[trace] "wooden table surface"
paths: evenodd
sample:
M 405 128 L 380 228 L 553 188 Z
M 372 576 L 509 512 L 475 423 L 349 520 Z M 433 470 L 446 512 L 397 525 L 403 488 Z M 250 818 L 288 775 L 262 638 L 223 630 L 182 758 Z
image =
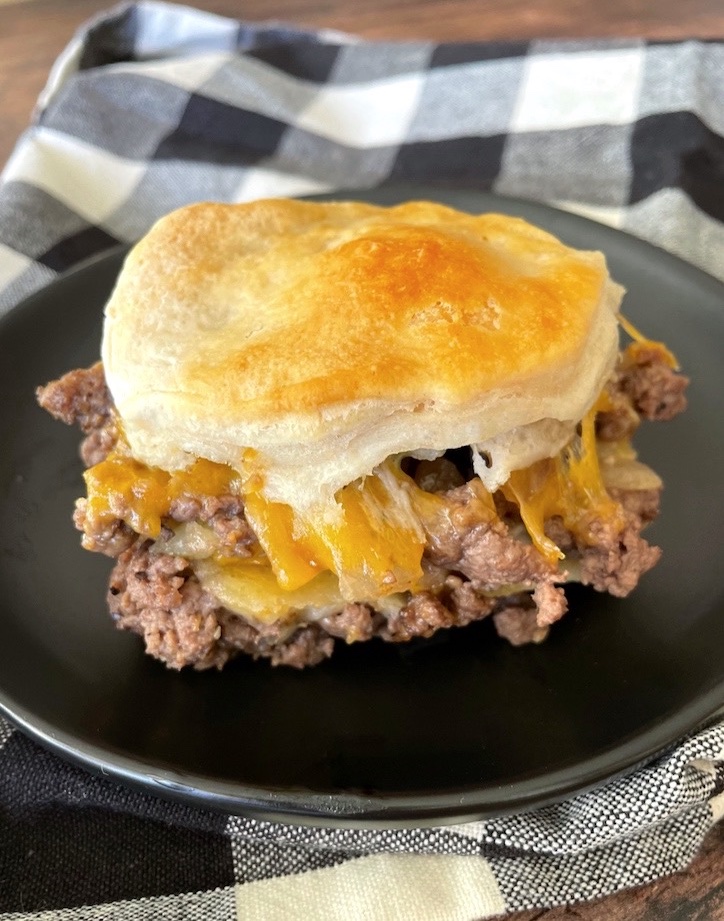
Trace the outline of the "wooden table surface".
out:
M 504 39 L 547 37 L 628 36 L 667 39 L 724 37 L 724 4 L 718 0 L 539 0 L 530 6 L 517 0 L 284 0 L 189 0 L 193 5 L 222 14 L 254 20 L 272 19 L 312 27 L 325 27 L 343 30 L 371 39 L 377 38 L 449 40 Z M 19 133 L 24 129 L 51 65 L 79 24 L 112 4 L 93 0 L 0 0 L 0 164 L 5 162 Z M 709 836 L 699 855 L 687 871 L 592 903 L 565 908 L 524 912 L 509 917 L 515 921 L 724 921 L 724 825 L 719 825 Z

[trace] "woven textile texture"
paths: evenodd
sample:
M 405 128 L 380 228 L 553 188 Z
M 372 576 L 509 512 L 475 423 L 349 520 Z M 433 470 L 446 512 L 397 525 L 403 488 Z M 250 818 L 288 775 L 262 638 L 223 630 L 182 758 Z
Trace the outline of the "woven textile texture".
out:
M 165 3 L 143 2 L 112 10 L 81 31 L 56 64 L 30 126 L 5 169 L 0 192 L 0 311 L 11 310 L 22 298 L 89 256 L 140 237 L 156 219 L 177 206 L 201 199 L 240 201 L 268 195 L 294 195 L 372 188 L 387 183 L 448 183 L 546 202 L 628 231 L 724 278 L 724 44 L 619 42 L 365 43 L 332 32 L 310 33 L 275 25 L 248 25 Z M 511 911 L 590 899 L 673 872 L 687 864 L 724 808 L 724 722 L 714 720 L 657 760 L 592 792 L 535 811 L 456 826 L 386 831 L 297 827 L 220 814 L 155 799 L 90 774 L 48 753 L 0 718 L 0 917 L 8 919 L 219 919 L 416 919 L 420 921 L 466 921 Z

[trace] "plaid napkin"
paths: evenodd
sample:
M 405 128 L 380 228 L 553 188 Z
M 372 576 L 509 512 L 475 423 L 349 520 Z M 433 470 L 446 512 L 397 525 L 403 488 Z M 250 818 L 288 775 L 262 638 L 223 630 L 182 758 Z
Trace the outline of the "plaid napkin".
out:
M 80 260 L 142 234 L 162 213 L 198 198 L 234 200 L 371 187 L 390 181 L 446 182 L 541 200 L 597 218 L 657 243 L 715 274 L 724 275 L 724 44 L 695 42 L 363 43 L 331 32 L 309 33 L 272 24 L 252 26 L 165 3 L 144 2 L 112 10 L 81 31 L 56 63 L 32 124 L 20 141 L 0 185 L 0 309 L 6 309 Z M 0 909 L 3 918 L 92 919 L 405 919 L 459 921 L 594 898 L 683 868 L 724 809 L 724 722 L 715 720 L 649 765 L 593 791 L 536 811 L 462 825 L 413 830 L 335 830 L 280 825 L 170 804 L 92 776 L 38 747 L 0 718 Z

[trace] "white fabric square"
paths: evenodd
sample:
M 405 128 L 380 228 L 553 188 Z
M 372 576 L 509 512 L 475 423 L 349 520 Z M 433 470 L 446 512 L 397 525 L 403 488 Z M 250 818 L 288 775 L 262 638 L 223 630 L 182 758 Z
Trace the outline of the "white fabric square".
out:
M 11 158 L 4 173 L 4 180 L 23 181 L 42 189 L 94 224 L 99 224 L 127 199 L 144 174 L 145 164 L 116 156 L 97 147 L 51 129 L 39 127 L 30 135 Z
M 378 146 L 399 145 L 406 139 L 419 102 L 423 85 L 423 77 L 419 75 L 399 77 L 364 85 L 329 86 L 319 93 L 311 103 L 298 117 L 297 126 L 344 145 L 363 148 Z
M 506 906 L 488 862 L 482 857 L 438 856 L 399 854 L 381 854 L 356 858 L 346 863 L 296 875 L 236 885 L 237 918 L 246 921 L 395 921 L 402 918 L 418 919 L 426 921 L 468 921 L 501 913 Z
M 709 802 L 715 822 L 721 821 L 724 817 L 724 793 L 721 793 L 712 798 Z
M 239 26 L 235 20 L 204 11 L 149 0 L 139 4 L 137 13 L 140 19 L 136 32 L 134 55 L 137 59 L 169 57 L 200 52 L 203 48 L 232 51 L 236 49 Z
M 486 837 L 486 826 L 484 821 L 473 821 L 471 822 L 463 823 L 450 826 L 450 832 L 457 835 L 461 835 L 470 840 L 481 843 L 485 841 Z
M 457 137 L 490 136 L 507 133 L 512 112 L 518 93 L 518 80 L 525 66 L 517 59 L 503 59 L 452 65 L 432 70 L 427 75 L 417 114 L 411 127 L 407 142 L 445 140 L 451 136 L 451 127 Z
M 511 128 L 513 132 L 560 130 L 594 124 L 625 124 L 635 120 L 644 57 L 642 49 L 630 48 L 588 52 L 580 55 L 567 54 L 531 55 L 527 60 L 519 94 L 513 113 Z
M 7 287 L 29 267 L 34 263 L 32 259 L 10 248 L 4 244 L 0 242 L 0 289 Z
M 269 197 L 275 198 L 284 197 L 292 197 L 330 192 L 334 187 L 310 177 L 300 176 L 265 168 L 250 169 L 240 184 L 237 192 L 232 200 L 239 202 Z
M 146 62 L 141 66 L 136 63 L 121 63 L 109 66 L 107 70 L 114 73 L 141 74 L 145 77 L 155 78 L 191 92 L 198 90 L 212 76 L 229 61 L 236 58 L 231 52 L 209 52 L 188 57 Z

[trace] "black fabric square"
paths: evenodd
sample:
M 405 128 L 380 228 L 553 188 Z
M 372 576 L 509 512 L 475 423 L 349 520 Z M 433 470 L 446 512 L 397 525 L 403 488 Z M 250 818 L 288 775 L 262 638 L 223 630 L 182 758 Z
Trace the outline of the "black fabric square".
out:
M 435 68 L 509 58 L 524 57 L 528 52 L 531 43 L 524 41 L 500 41 L 498 42 L 467 42 L 445 43 L 438 45 L 433 52 L 429 63 L 430 68 Z
M 61 240 L 44 253 L 38 256 L 38 261 L 45 266 L 58 272 L 62 272 L 81 261 L 119 245 L 121 241 L 96 226 L 90 226 Z
M 179 803 L 170 803 L 104 780 L 65 762 L 16 732 L 0 752 L 0 912 L 53 910 L 102 902 L 207 890 L 234 884 L 232 849 L 224 831 L 227 817 Z
M 224 836 L 191 831 L 182 827 L 123 814 L 116 814 L 91 807 L 66 808 L 55 806 L 30 812 L 22 821 L 0 820 L 2 843 L 0 862 L 0 910 L 8 912 L 53 910 L 103 902 L 207 890 L 232 885 L 234 878 L 230 844 Z
M 92 804 L 99 808 L 113 812 L 121 811 L 143 819 L 180 825 L 193 831 L 222 835 L 226 829 L 227 817 L 223 814 L 156 797 L 102 778 L 59 757 L 39 745 L 17 730 L 0 750 L 0 808 L 5 810 L 5 821 L 27 815 L 36 809 L 49 809 L 58 805 L 71 808 L 82 807 Z
M 340 46 L 313 42 L 300 42 L 297 36 L 293 42 L 277 42 L 255 48 L 246 52 L 246 56 L 259 60 L 293 77 L 320 84 L 328 81 L 340 51 Z
M 79 69 L 84 70 L 133 59 L 134 43 L 137 32 L 137 8 L 131 6 L 98 21 L 90 26 L 79 64 Z
M 695 115 L 689 112 L 670 112 L 646 117 L 638 121 L 634 127 L 631 140 L 631 153 L 633 173 L 630 191 L 630 202 L 638 202 L 663 189 L 679 187 L 688 194 L 697 206 L 714 218 L 724 221 L 724 139 L 712 131 Z
M 159 144 L 153 159 L 178 159 L 220 164 L 241 165 L 252 164 L 274 153 L 287 127 L 284 123 L 268 116 L 262 115 L 196 94 L 191 96 L 177 127 Z
M 388 180 L 431 180 L 450 181 L 467 180 L 477 188 L 489 189 L 500 172 L 506 135 L 499 135 L 490 137 L 466 137 L 408 144 L 400 148 Z

